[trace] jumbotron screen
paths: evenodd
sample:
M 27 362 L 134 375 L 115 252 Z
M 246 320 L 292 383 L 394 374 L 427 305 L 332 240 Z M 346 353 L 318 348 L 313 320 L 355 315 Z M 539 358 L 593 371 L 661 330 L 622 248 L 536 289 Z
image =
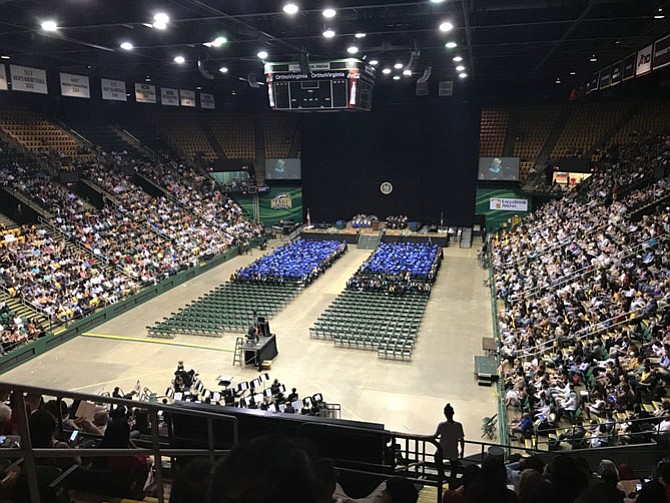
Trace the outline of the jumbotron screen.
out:
M 277 159 L 268 158 L 266 161 L 266 180 L 297 180 L 301 179 L 301 160 L 298 158 L 275 158 Z
M 515 157 L 479 157 L 478 181 L 519 181 L 519 158 Z

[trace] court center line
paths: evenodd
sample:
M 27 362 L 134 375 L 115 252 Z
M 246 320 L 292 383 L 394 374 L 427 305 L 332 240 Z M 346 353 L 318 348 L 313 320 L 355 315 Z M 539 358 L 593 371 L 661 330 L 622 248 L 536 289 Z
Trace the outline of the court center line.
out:
M 200 344 L 182 342 L 166 339 L 156 339 L 122 336 L 87 332 L 82 334 L 80 336 L 95 338 L 118 340 L 122 340 L 132 342 L 167 345 L 181 347 L 212 350 L 224 352 L 234 352 L 234 348 L 222 347 Z

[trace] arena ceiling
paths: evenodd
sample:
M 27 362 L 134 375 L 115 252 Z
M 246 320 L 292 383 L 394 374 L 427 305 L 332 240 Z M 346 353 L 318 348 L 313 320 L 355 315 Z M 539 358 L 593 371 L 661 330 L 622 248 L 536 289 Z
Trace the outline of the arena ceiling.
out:
M 217 79 L 245 79 L 253 72 L 262 81 L 263 64 L 257 53 L 267 51 L 267 61 L 297 61 L 300 54 L 306 54 L 311 61 L 351 57 L 348 47 L 356 46 L 356 57 L 379 61 L 378 69 L 391 68 L 389 75 L 379 74 L 378 81 L 384 81 L 409 69 L 415 79 L 430 66 L 433 80 L 457 78 L 460 72 L 477 81 L 533 81 L 551 86 L 558 77 L 565 82 L 586 77 L 591 72 L 644 46 L 656 37 L 670 33 L 669 0 L 293 0 L 300 10 L 291 16 L 282 9 L 289 0 L 0 0 L 0 52 L 4 62 L 99 76 L 139 79 L 148 76 L 159 82 L 181 81 L 195 85 L 208 82 L 198 69 L 198 63 Z M 155 28 L 155 14 L 164 13 L 170 17 L 164 29 Z M 53 20 L 59 29 L 49 32 L 40 27 L 46 20 Z M 228 41 L 218 47 L 202 45 L 213 41 L 222 36 Z M 461 55 L 463 70 L 457 70 L 453 57 Z M 335 17 L 324 17 L 324 8 L 335 9 Z M 449 31 L 439 30 L 442 23 L 454 25 Z M 130 42 L 134 48 L 125 51 L 119 45 Z M 330 39 L 323 35 L 328 29 L 335 33 Z M 178 55 L 186 60 L 180 64 L 173 61 Z M 454 48 L 444 47 L 448 41 L 457 44 Z M 227 68 L 226 74 L 217 70 Z

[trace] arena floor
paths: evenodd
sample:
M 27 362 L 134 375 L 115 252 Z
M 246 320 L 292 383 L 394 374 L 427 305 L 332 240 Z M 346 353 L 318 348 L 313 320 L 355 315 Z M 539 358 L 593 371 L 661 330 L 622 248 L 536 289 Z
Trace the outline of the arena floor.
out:
M 346 281 L 372 252 L 351 247 L 348 253 L 270 322 L 278 341 L 279 356 L 274 361 L 270 375 L 290 387 L 296 386 L 301 396 L 321 392 L 327 401 L 342 404 L 342 418 L 384 423 L 389 430 L 431 435 L 437 423 L 442 420 L 442 408 L 447 401 L 455 407 L 457 420 L 463 422 L 467 439 L 479 440 L 482 417 L 493 415 L 497 410 L 494 388 L 478 387 L 473 372 L 473 354 L 482 354 L 481 338 L 492 334 L 489 290 L 481 286 L 487 275 L 477 264 L 477 246 L 468 250 L 453 246 L 445 249 L 445 257 L 422 323 L 412 362 L 378 359 L 376 352 L 333 347 L 333 342 L 310 339 L 308 329 L 343 288 Z M 96 393 L 102 388 L 110 391 L 116 385 L 127 391 L 132 389 L 136 381 L 162 395 L 169 384 L 177 361 L 184 360 L 186 366 L 197 369 L 206 387 L 216 388 L 215 378 L 221 374 L 233 375 L 236 382 L 253 379 L 258 374 L 253 367 L 232 366 L 235 334 L 228 334 L 221 338 L 182 336 L 170 341 L 147 339 L 145 327 L 228 279 L 232 272 L 258 258 L 260 252 L 256 249 L 252 255 L 240 256 L 95 329 L 92 333 L 81 336 L 3 375 L 3 381 Z

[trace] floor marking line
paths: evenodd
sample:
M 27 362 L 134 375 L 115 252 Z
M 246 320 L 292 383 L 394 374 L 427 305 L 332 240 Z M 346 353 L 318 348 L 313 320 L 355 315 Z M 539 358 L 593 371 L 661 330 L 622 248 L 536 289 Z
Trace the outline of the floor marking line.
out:
M 191 348 L 212 350 L 224 352 L 234 352 L 234 348 L 212 346 L 208 345 L 175 341 L 174 340 L 142 338 L 136 337 L 112 335 L 108 334 L 100 334 L 88 332 L 86 333 L 80 334 L 85 337 L 127 341 L 154 344 L 158 344 Z

